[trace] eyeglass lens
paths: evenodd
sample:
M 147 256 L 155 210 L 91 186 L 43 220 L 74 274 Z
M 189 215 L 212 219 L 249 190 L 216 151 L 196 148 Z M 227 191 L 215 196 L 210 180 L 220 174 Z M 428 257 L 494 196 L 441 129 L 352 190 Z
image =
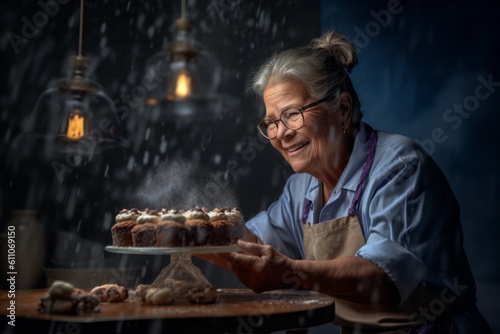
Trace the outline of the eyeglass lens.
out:
M 299 129 L 303 124 L 303 118 L 302 113 L 297 109 L 293 108 L 285 111 L 280 115 L 280 120 L 286 127 L 290 129 L 295 130 Z M 264 136 L 268 138 L 273 138 L 277 136 L 278 128 L 278 120 L 273 122 L 261 122 L 259 125 L 259 129 Z

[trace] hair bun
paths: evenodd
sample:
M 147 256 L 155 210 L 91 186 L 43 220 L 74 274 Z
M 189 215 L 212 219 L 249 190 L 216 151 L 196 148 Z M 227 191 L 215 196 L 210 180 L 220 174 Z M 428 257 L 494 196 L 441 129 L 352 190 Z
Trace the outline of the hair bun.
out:
M 314 49 L 322 52 L 326 51 L 329 55 L 334 57 L 337 63 L 343 66 L 350 72 L 358 63 L 356 46 L 343 35 L 333 30 L 322 35 L 321 37 L 313 39 L 310 44 L 310 47 Z

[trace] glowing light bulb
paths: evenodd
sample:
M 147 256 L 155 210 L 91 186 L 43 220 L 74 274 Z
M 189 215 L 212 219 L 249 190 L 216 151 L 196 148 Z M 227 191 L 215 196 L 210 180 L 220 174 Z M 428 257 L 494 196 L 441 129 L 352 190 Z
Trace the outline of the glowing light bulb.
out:
M 175 94 L 177 98 L 184 98 L 188 97 L 191 93 L 192 89 L 191 88 L 191 77 L 188 72 L 184 69 L 180 69 L 178 76 L 176 81 Z
M 84 127 L 85 129 L 85 118 L 76 113 L 72 115 L 70 115 L 69 120 L 67 133 L 67 137 L 70 139 L 75 140 L 81 139 L 85 134 Z
M 66 110 L 65 114 L 66 119 L 63 124 L 63 129 L 62 134 L 68 139 L 74 141 L 80 140 L 85 137 L 88 132 L 89 128 L 89 112 L 85 111 L 87 110 L 85 106 L 81 101 L 75 100 L 70 100 L 66 102 Z

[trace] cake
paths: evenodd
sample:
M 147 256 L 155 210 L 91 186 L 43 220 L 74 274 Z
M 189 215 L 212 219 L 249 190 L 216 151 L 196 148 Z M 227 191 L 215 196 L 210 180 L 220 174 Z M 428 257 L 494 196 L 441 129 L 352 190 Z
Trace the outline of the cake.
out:
M 145 212 L 144 212 L 137 218 L 135 228 L 134 226 L 131 232 L 133 241 L 133 247 L 153 247 L 157 245 L 156 238 L 157 240 L 157 227 L 160 221 L 160 214 L 155 210 L 149 211 L 147 208 Z
M 129 247 L 133 246 L 132 230 L 136 225 L 136 221 L 141 214 L 137 209 L 122 209 L 115 218 L 115 223 L 111 228 L 113 244 L 115 246 L 125 247 Z
M 232 225 L 235 224 L 230 223 L 224 209 L 220 209 L 216 208 L 209 212 L 208 214 L 210 218 L 210 222 L 213 227 L 212 239 L 211 241 L 213 245 L 220 246 L 227 245 L 231 243 L 232 239 Z
M 203 246 L 208 245 L 212 243 L 212 236 L 214 229 L 213 225 L 209 221 L 210 217 L 202 208 L 196 207 L 189 210 L 184 213 L 186 219 L 185 223 L 184 223 L 188 230 L 189 245 L 196 246 Z
M 169 210 L 163 212 L 161 216 L 160 221 L 157 227 L 156 242 L 157 247 L 180 247 L 188 245 L 188 230 L 184 224 L 185 218 L 180 211 L 176 210 Z

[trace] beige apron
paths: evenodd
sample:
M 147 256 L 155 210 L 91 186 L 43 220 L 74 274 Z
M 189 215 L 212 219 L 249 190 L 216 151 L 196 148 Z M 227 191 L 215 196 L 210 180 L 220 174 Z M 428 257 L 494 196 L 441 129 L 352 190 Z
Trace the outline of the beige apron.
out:
M 307 221 L 304 225 L 304 244 L 305 258 L 311 260 L 327 260 L 345 256 L 353 256 L 366 243 L 358 219 L 356 206 L 361 194 L 362 188 L 372 163 L 376 144 L 376 135 L 373 143 L 373 136 L 370 136 L 372 143 L 367 161 L 363 167 L 363 172 L 358 185 L 357 193 L 351 205 L 350 215 L 312 225 Z M 413 312 L 418 312 L 418 308 L 429 303 L 434 297 L 421 289 L 417 288 L 410 298 L 411 302 L 407 302 L 396 306 L 373 304 L 360 304 L 338 299 L 335 303 L 335 324 L 342 326 L 342 333 L 405 333 L 408 328 L 422 325 L 417 320 L 411 321 Z M 304 222 L 307 217 L 306 213 L 309 209 L 307 204 L 304 214 Z
M 400 305 L 396 306 L 386 305 L 361 304 L 349 302 L 344 300 L 336 299 L 335 306 L 335 324 L 342 326 L 342 333 L 363 333 L 362 328 L 371 333 L 404 333 L 408 327 L 420 325 L 419 321 L 410 322 L 413 313 L 418 311 L 418 305 L 429 305 L 424 302 L 418 303 L 415 309 L 407 305 Z M 312 226 L 308 223 L 304 224 L 304 247 L 306 259 L 315 260 L 325 260 L 334 259 L 343 256 L 352 256 L 366 243 L 357 217 L 346 216 L 316 224 Z

